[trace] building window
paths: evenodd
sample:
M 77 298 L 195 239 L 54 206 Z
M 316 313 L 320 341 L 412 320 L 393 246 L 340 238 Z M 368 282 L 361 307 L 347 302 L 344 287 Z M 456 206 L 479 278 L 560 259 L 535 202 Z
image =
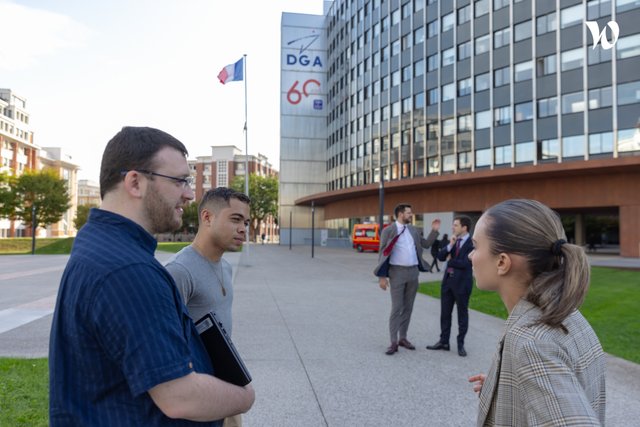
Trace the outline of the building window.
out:
M 612 49 L 595 49 L 589 48 L 587 50 L 588 64 L 591 65 L 600 63 L 610 61 L 612 57 Z
M 438 99 L 439 99 L 438 95 L 439 91 L 438 88 L 436 88 L 428 90 L 427 95 L 427 101 L 428 105 L 433 105 L 438 103 Z
M 617 0 L 616 3 L 616 12 L 620 13 L 629 10 L 636 8 L 640 5 L 639 4 L 638 0 Z
M 443 102 L 451 100 L 455 98 L 455 83 L 451 83 L 446 85 L 442 86 L 442 100 Z
M 410 65 L 402 68 L 402 80 L 403 82 L 411 80 L 412 76 L 412 68 Z
M 577 157 L 584 156 L 585 146 L 584 135 L 575 135 L 577 136 L 563 137 L 562 140 L 562 146 L 563 158 Z
M 515 118 L 514 118 L 516 122 L 524 121 L 533 119 L 533 102 L 531 101 L 521 103 L 515 105 Z
M 453 64 L 455 61 L 455 50 L 454 48 L 450 48 L 445 50 L 442 52 L 442 66 L 444 67 Z
M 640 81 L 623 84 L 618 85 L 617 89 L 618 99 L 618 105 L 623 105 L 635 103 L 640 101 Z
M 506 28 L 494 32 L 494 49 L 497 49 L 501 47 L 506 46 L 509 44 L 510 40 L 510 28 Z
M 624 129 L 618 131 L 618 152 L 625 152 L 636 151 L 640 150 L 640 131 L 637 129 Z
M 442 17 L 442 31 L 443 33 L 449 30 L 453 29 L 453 28 L 455 24 L 455 16 L 453 12 L 450 13 Z
M 536 63 L 537 69 L 537 75 L 538 77 L 551 74 L 556 72 L 556 58 L 555 54 L 543 57 L 537 59 Z
M 470 95 L 472 91 L 472 78 L 468 78 L 458 81 L 458 96 L 460 97 L 468 95 Z
M 400 53 L 401 49 L 400 50 L 401 45 L 400 44 L 400 40 L 395 40 L 397 41 L 392 42 L 391 47 L 391 55 L 392 57 L 397 55 Z
M 217 180 L 216 185 L 219 187 L 228 187 L 227 161 L 221 160 L 220 160 L 216 162 L 217 170 Z
M 407 97 L 402 100 L 402 111 L 403 113 L 410 112 L 412 109 L 412 99 L 411 97 Z
M 420 109 L 424 108 L 424 94 L 422 91 L 414 96 L 414 108 L 416 109 Z
M 580 4 L 561 10 L 560 25 L 561 29 L 567 28 L 571 26 L 580 24 L 584 22 L 584 6 L 581 4 Z
M 594 20 L 598 18 L 606 16 L 611 15 L 611 0 L 592 0 L 587 2 L 587 20 Z
M 414 0 L 414 13 L 417 12 L 418 12 L 424 9 L 424 1 L 426 0 Z
M 495 165 L 505 164 L 509 164 L 512 162 L 513 150 L 511 145 L 507 145 L 494 148 L 495 156 Z
M 623 37 L 619 39 L 616 45 L 616 52 L 617 59 L 624 59 L 640 55 L 640 34 L 635 34 L 635 35 Z
M 467 5 L 458 9 L 457 14 L 458 21 L 458 25 L 460 25 L 471 20 L 471 5 Z
M 578 48 L 569 51 L 561 52 L 561 71 L 565 71 L 582 67 L 584 61 L 583 48 Z
M 509 4 L 509 0 L 494 0 L 493 9 L 494 11 L 508 6 Z
M 394 71 L 391 75 L 391 83 L 392 87 L 394 86 L 398 86 L 400 83 L 400 71 Z
M 456 165 L 456 159 L 454 154 L 450 154 L 448 155 L 444 155 L 442 161 L 443 159 L 443 171 L 446 172 L 450 172 L 455 171 Z
M 406 18 L 410 17 L 412 12 L 411 3 L 405 3 L 402 7 L 402 19 L 406 19 Z
M 602 133 L 589 134 L 589 154 L 594 154 L 611 153 L 613 150 L 613 132 L 606 132 Z
M 413 33 L 409 33 L 401 38 L 401 45 L 403 50 L 408 49 L 413 45 L 412 34 Z
M 489 148 L 487 149 L 476 150 L 476 167 L 483 167 L 490 166 L 491 164 L 491 149 Z
M 515 64 L 514 69 L 514 78 L 515 82 L 518 82 L 532 79 L 532 61 L 527 61 L 521 63 Z
M 444 137 L 449 136 L 453 136 L 455 133 L 455 123 L 454 119 L 446 119 L 442 121 L 442 134 Z
M 472 122 L 471 115 L 467 114 L 465 115 L 458 116 L 458 131 L 459 133 L 463 132 L 467 132 L 472 130 Z
M 538 17 L 536 22 L 537 24 L 537 30 L 536 35 L 540 35 L 557 30 L 556 12 L 552 12 L 552 13 Z
M 612 105 L 612 87 L 606 87 L 593 89 L 589 91 L 589 109 L 596 109 L 600 108 L 609 107 Z
M 532 142 L 526 142 L 522 143 L 515 144 L 516 150 L 516 157 L 515 159 L 516 163 L 531 162 L 535 161 L 535 144 Z
M 392 117 L 396 117 L 400 115 L 400 102 L 398 101 L 391 104 L 391 115 Z
M 414 31 L 414 44 L 416 45 L 424 42 L 425 35 L 424 28 L 425 27 L 420 27 Z
M 511 106 L 505 106 L 499 107 L 494 109 L 494 126 L 506 125 L 511 122 Z
M 572 113 L 581 112 L 585 110 L 585 105 L 583 91 L 576 92 L 562 95 L 562 113 L 565 114 Z
M 475 11 L 474 15 L 476 18 L 486 14 L 489 13 L 489 0 L 477 0 L 479 1 L 475 1 L 474 5 Z
M 430 21 L 427 25 L 427 37 L 429 38 L 437 36 L 439 32 L 439 29 L 438 20 Z
M 425 60 L 421 59 L 420 60 L 414 63 L 414 67 L 413 73 L 414 71 L 414 77 L 419 77 L 423 75 L 425 70 L 424 61 Z
M 479 55 L 490 51 L 490 37 L 487 33 L 487 35 L 481 36 L 475 39 L 475 55 Z
M 533 21 L 529 20 L 518 24 L 514 26 L 514 41 L 516 42 L 524 40 L 532 37 L 532 22 Z
M 392 26 L 400 23 L 400 11 L 396 9 L 391 14 L 391 24 Z
M 547 140 L 543 140 L 539 142 L 540 148 L 539 152 L 540 160 L 546 160 L 557 159 L 559 156 L 559 145 L 557 139 L 549 139 Z
M 486 111 L 477 112 L 475 116 L 475 129 L 482 129 L 489 128 L 491 125 L 491 111 L 489 110 L 484 110 Z
M 471 55 L 471 41 L 467 41 L 467 42 L 459 44 L 458 47 L 458 60 L 460 61 L 464 59 L 469 58 Z
M 490 87 L 490 82 L 491 80 L 490 73 L 485 73 L 483 74 L 477 75 L 475 78 L 475 92 L 479 92 L 484 90 L 488 90 Z
M 438 54 L 433 54 L 435 55 L 428 56 L 427 59 L 427 71 L 432 71 L 437 69 L 438 67 L 439 60 L 438 58 Z
M 494 87 L 498 87 L 509 84 L 510 82 L 510 69 L 507 65 L 507 67 L 501 68 L 494 71 Z
M 538 117 L 542 118 L 545 117 L 553 116 L 557 114 L 557 97 L 548 97 L 550 98 L 538 99 Z

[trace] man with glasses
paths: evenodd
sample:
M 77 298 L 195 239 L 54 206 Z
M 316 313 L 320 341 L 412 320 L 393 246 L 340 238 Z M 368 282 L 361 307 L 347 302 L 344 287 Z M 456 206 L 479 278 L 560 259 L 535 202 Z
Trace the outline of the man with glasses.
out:
M 182 224 L 183 206 L 194 198 L 186 159 L 187 151 L 182 143 L 167 133 L 151 128 L 125 127 L 107 144 L 103 155 L 100 176 L 102 206 L 91 210 L 87 224 L 79 231 L 61 281 L 51 332 L 49 357 L 50 375 L 50 426 L 179 425 L 198 425 L 221 426 L 221 418 L 248 411 L 255 397 L 252 386 L 239 387 L 217 379 L 209 358 L 171 276 L 154 257 L 157 243 L 152 234 L 174 231 Z

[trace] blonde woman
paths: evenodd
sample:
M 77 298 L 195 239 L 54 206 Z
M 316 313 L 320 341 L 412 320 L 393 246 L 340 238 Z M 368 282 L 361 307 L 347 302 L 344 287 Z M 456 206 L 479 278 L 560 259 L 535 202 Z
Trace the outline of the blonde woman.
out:
M 590 268 L 583 248 L 568 243 L 559 217 L 548 207 L 534 200 L 508 200 L 492 207 L 483 214 L 477 224 L 473 236 L 474 251 L 470 255 L 478 289 L 497 291 L 508 311 L 509 315 L 491 367 L 487 375 L 481 374 L 470 377 L 475 392 L 479 392 L 480 405 L 477 426 L 491 425 L 506 426 L 569 425 L 589 426 L 605 424 L 605 356 L 598 339 L 590 325 L 577 309 L 582 304 L 588 289 Z

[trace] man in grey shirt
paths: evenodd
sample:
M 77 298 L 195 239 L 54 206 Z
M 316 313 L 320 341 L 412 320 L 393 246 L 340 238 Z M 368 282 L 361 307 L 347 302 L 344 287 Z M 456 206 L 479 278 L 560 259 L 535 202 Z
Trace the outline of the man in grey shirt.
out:
M 207 191 L 200 202 L 198 210 L 199 218 L 199 227 L 193 242 L 169 259 L 165 267 L 173 277 L 193 320 L 196 321 L 212 310 L 230 336 L 232 329 L 232 308 L 233 294 L 231 265 L 222 258 L 225 251 L 237 251 L 242 248 L 250 215 L 250 198 L 244 194 L 225 187 L 220 187 Z M 225 419 L 224 426 L 241 426 L 240 415 Z

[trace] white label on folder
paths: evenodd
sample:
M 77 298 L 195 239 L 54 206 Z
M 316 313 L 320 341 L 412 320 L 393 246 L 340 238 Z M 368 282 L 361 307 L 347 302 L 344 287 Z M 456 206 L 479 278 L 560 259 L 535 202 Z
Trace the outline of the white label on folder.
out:
M 196 325 L 197 332 L 200 334 L 207 330 L 213 326 L 213 323 L 210 317 L 208 317 Z

